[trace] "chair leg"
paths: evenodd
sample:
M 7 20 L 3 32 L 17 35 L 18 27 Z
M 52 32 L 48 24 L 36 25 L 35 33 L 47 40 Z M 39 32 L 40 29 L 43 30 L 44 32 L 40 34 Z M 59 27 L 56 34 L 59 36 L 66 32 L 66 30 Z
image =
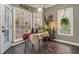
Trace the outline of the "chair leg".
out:
M 25 44 L 24 53 L 26 53 L 26 45 L 27 45 L 25 40 Z
M 26 41 L 25 39 L 25 46 L 24 53 L 26 53 L 26 48 L 30 48 L 28 47 L 29 41 L 30 40 Z

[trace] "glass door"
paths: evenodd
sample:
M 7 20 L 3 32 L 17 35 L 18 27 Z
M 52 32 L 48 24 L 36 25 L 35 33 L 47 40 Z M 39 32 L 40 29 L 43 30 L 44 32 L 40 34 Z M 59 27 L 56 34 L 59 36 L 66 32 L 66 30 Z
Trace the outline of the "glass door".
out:
M 1 5 L 1 31 L 2 29 L 1 36 L 1 53 L 5 52 L 11 45 L 12 37 L 12 11 L 11 13 L 12 9 L 12 6 L 10 5 Z
M 14 14 L 13 12 L 14 16 L 13 19 L 14 17 L 14 42 L 22 41 L 23 39 L 22 40 L 23 36 L 24 32 L 25 33 L 27 29 L 32 28 L 32 13 L 22 9 L 15 7 L 14 8 Z

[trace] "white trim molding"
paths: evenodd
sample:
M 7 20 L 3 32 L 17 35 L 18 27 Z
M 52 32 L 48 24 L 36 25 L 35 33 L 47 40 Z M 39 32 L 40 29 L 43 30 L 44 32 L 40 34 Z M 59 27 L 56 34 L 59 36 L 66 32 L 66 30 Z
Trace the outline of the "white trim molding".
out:
M 20 44 L 24 42 L 24 40 L 22 40 L 20 41 L 15 42 L 11 45 L 14 46 Z
M 79 43 L 77 43 L 66 41 L 58 39 L 55 39 L 55 41 L 56 41 L 69 44 L 77 46 L 79 46 Z

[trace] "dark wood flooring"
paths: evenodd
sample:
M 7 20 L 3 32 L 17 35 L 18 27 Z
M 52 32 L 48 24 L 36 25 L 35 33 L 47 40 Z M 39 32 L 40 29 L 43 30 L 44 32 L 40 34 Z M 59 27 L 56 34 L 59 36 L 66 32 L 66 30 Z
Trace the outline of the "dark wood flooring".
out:
M 38 44 L 35 44 L 38 46 L 33 47 L 31 44 L 27 45 L 27 43 L 25 47 L 25 43 L 22 43 L 12 47 L 5 52 L 4 54 L 78 54 L 79 52 L 79 47 L 71 45 L 58 42 L 43 42 L 43 44 L 42 45 Z

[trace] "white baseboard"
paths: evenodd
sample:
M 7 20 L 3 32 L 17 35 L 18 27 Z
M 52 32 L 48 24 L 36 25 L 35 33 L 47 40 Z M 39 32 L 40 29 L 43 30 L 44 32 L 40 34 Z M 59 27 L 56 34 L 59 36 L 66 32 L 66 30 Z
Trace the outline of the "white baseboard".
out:
M 79 43 L 76 43 L 67 41 L 56 39 L 54 40 L 57 41 L 69 44 L 77 46 L 79 46 Z
M 20 41 L 15 42 L 11 45 L 14 46 L 16 45 L 24 42 L 23 40 L 22 40 Z

